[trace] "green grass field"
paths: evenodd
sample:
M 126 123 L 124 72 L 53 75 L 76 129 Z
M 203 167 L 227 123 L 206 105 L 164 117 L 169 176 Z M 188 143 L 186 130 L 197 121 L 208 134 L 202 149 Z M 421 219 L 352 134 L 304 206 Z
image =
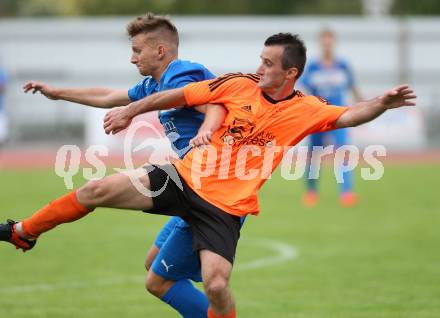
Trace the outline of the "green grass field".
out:
M 347 318 L 405 318 L 440 317 L 440 197 L 439 190 L 440 166 L 386 166 L 384 177 L 379 181 L 363 181 L 358 178 L 356 186 L 361 198 L 361 204 L 353 209 L 340 209 L 337 203 L 336 190 L 329 171 L 325 171 L 321 187 L 323 193 L 319 208 L 305 210 L 299 202 L 304 187 L 301 181 L 288 182 L 275 175 L 261 191 L 262 216 L 249 218 L 242 233 L 237 256 L 237 269 L 231 280 L 237 301 L 238 317 L 281 318 L 285 317 L 306 318 L 324 317 Z M 43 236 L 34 250 L 25 254 L 18 252 L 9 244 L 0 243 L 0 318 L 62 318 L 179 317 L 175 312 L 145 292 L 143 263 L 146 252 L 166 218 L 134 212 L 123 212 L 102 209 L 75 223 L 61 226 Z M 0 219 L 12 218 L 21 219 L 52 199 L 66 192 L 62 179 L 49 170 L 8 171 L 0 171 Z M 285 248 L 280 252 L 297 252 L 296 257 L 282 260 L 276 247 Z M 79 186 L 84 181 L 77 179 L 75 185 Z

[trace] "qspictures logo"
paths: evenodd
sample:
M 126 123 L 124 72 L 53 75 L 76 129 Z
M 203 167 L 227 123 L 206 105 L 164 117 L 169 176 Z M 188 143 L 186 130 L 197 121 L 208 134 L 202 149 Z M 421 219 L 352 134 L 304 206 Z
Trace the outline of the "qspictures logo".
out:
M 236 178 L 240 180 L 269 179 L 274 168 L 280 163 L 281 176 L 287 180 L 297 180 L 302 178 L 319 179 L 324 156 L 331 155 L 334 176 L 337 183 L 344 183 L 344 173 L 354 170 L 362 160 L 367 165 L 361 168 L 361 177 L 365 180 L 378 180 L 384 175 L 384 167 L 379 158 L 386 156 L 386 148 L 382 145 L 371 145 L 361 150 L 357 147 L 352 145 L 345 145 L 337 148 L 332 145 L 326 147 L 316 146 L 312 147 L 302 146 L 289 147 L 276 145 L 276 136 L 269 131 L 263 131 L 253 134 L 255 127 L 249 120 L 235 119 L 218 138 L 223 146 L 219 148 L 211 145 L 192 150 L 190 145 L 178 150 L 180 158 L 189 151 L 194 151 L 191 163 L 191 176 L 194 187 L 200 189 L 203 178 L 215 176 L 221 181 L 230 178 Z M 150 122 L 140 121 L 132 124 L 127 131 L 123 143 L 124 147 L 123 168 L 114 168 L 114 172 L 126 174 L 137 191 L 148 197 L 154 197 L 162 193 L 169 182 L 174 182 L 179 188 L 183 189 L 181 180 L 167 152 L 163 151 L 163 143 L 167 142 L 162 135 Z M 67 189 L 74 189 L 73 177 L 79 173 L 82 154 L 80 148 L 74 145 L 66 145 L 58 149 L 55 166 L 55 173 L 63 178 Z M 108 170 L 102 159 L 109 156 L 109 149 L 102 145 L 92 145 L 84 153 L 87 162 L 91 167 L 83 168 L 82 173 L 85 179 L 91 180 L 104 178 Z M 152 192 L 143 181 L 143 177 L 155 169 L 161 169 L 167 177 L 162 186 Z M 151 151 L 142 165 L 136 167 L 133 159 L 133 155 L 147 148 Z M 139 145 L 135 142 L 137 134 L 142 129 L 151 130 L 150 137 L 144 140 Z M 177 131 L 167 135 L 171 142 L 176 141 L 181 138 Z

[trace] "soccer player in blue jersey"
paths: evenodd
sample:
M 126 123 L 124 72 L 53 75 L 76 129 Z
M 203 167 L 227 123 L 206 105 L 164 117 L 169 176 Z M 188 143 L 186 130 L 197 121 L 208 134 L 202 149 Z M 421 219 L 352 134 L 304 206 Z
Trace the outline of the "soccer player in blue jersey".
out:
M 335 40 L 335 35 L 333 31 L 329 29 L 323 29 L 320 33 L 319 37 L 322 55 L 319 59 L 313 60 L 307 64 L 304 73 L 301 78 L 301 84 L 310 94 L 321 97 L 328 101 L 330 105 L 338 105 L 342 106 L 347 104 L 347 95 L 351 92 L 356 101 L 360 101 L 361 97 L 359 92 L 355 85 L 353 73 L 349 64 L 346 60 L 336 57 L 334 52 Z M 310 144 L 309 155 L 315 146 L 322 146 L 326 143 L 332 144 L 337 148 L 341 146 L 346 145 L 349 141 L 347 128 L 330 131 L 311 135 L 309 143 Z M 357 204 L 357 197 L 353 191 L 353 177 L 351 171 L 343 173 L 343 183 L 340 184 L 340 202 L 342 206 L 351 206 Z M 307 164 L 307 191 L 303 198 L 303 203 L 307 206 L 315 206 L 319 200 L 317 189 L 317 180 L 309 177 L 309 173 L 313 166 L 311 168 L 310 155 Z
M 0 148 L 6 139 L 8 134 L 8 126 L 7 119 L 4 106 L 4 97 L 6 89 L 7 78 L 6 73 L 0 66 Z
M 24 85 L 24 92 L 39 92 L 51 99 L 61 99 L 95 107 L 106 108 L 125 105 L 160 91 L 182 87 L 189 83 L 215 78 L 213 74 L 201 64 L 178 59 L 178 48 L 179 40 L 177 28 L 166 18 L 148 13 L 128 23 L 127 30 L 132 42 L 132 54 L 131 61 L 145 78 L 129 89 L 118 90 L 105 88 L 63 88 L 53 87 L 41 82 L 31 81 Z M 162 230 L 148 253 L 145 263 L 148 273 L 146 283 L 147 290 L 175 309 L 185 318 L 207 318 L 208 301 L 205 295 L 193 286 L 190 280 L 201 282 L 200 264 L 198 254 L 192 249 L 192 235 L 188 224 L 178 217 L 172 217 Z M 159 119 L 172 143 L 172 147 L 181 158 L 191 149 L 190 142 L 194 147 L 208 142 L 211 134 L 223 121 L 225 112 L 222 106 L 213 106 L 206 108 L 202 105 L 198 110 L 186 108 L 168 110 L 159 113 Z M 206 109 L 206 117 L 202 112 Z

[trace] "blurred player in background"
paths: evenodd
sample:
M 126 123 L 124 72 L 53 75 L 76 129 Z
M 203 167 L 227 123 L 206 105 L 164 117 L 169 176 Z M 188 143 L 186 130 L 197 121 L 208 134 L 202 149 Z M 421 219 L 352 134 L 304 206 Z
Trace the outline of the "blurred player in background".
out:
M 6 72 L 0 64 L 0 150 L 8 135 L 8 122 L 5 109 L 5 94 L 6 90 L 7 78 Z
M 147 76 L 132 88 L 119 90 L 104 88 L 65 88 L 53 87 L 41 82 L 31 81 L 25 84 L 24 91 L 40 92 L 50 99 L 61 99 L 95 107 L 106 108 L 125 105 L 160 91 L 182 87 L 191 82 L 206 80 L 215 77 L 210 71 L 200 64 L 178 59 L 178 46 L 179 42 L 178 31 L 168 19 L 150 14 L 135 18 L 126 28 L 132 41 L 132 51 L 131 63 L 136 65 L 141 75 Z M 207 318 L 208 301 L 205 295 L 193 286 L 189 279 L 198 282 L 202 282 L 198 253 L 192 250 L 192 235 L 188 224 L 179 217 L 172 217 L 160 232 L 146 257 L 145 266 L 148 271 L 146 287 L 149 292 L 174 308 L 185 318 Z M 223 106 L 211 105 L 204 116 L 203 106 L 197 110 L 182 108 L 159 112 L 159 119 L 177 154 L 182 158 L 191 149 L 190 142 L 196 146 L 208 141 L 210 135 L 223 121 Z
M 327 100 L 330 104 L 340 106 L 347 105 L 347 97 L 351 92 L 355 101 L 360 101 L 362 98 L 355 84 L 353 73 L 349 63 L 345 60 L 340 58 L 335 55 L 335 44 L 336 38 L 334 32 L 329 29 L 323 29 L 319 35 L 319 39 L 321 50 L 321 55 L 319 59 L 313 60 L 307 64 L 303 75 L 301 79 L 301 84 L 310 94 L 321 97 Z M 306 168 L 306 172 L 307 191 L 303 197 L 303 201 L 304 205 L 311 207 L 316 205 L 319 200 L 317 185 L 317 179 L 311 178 L 314 169 L 318 168 L 311 165 L 311 154 L 314 146 L 323 146 L 327 144 L 334 145 L 335 149 L 349 143 L 348 129 L 346 128 L 314 134 L 310 136 L 309 143 L 309 155 Z M 348 207 L 357 204 L 358 200 L 357 196 L 353 191 L 353 175 L 351 171 L 343 172 L 343 183 L 340 184 L 340 202 L 342 206 Z

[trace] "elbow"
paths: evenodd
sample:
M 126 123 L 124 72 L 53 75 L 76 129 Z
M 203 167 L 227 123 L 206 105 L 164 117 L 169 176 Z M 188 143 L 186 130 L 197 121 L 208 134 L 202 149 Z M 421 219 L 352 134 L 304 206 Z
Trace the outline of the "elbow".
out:
M 117 106 L 115 105 L 109 101 L 101 101 L 97 106 L 101 108 L 111 108 Z
M 356 127 L 362 124 L 363 123 L 354 121 L 350 123 L 349 123 L 347 127 Z
M 220 115 L 219 117 L 223 119 L 221 121 L 222 123 L 225 119 L 228 113 L 228 110 L 222 105 L 218 105 L 219 109 Z

